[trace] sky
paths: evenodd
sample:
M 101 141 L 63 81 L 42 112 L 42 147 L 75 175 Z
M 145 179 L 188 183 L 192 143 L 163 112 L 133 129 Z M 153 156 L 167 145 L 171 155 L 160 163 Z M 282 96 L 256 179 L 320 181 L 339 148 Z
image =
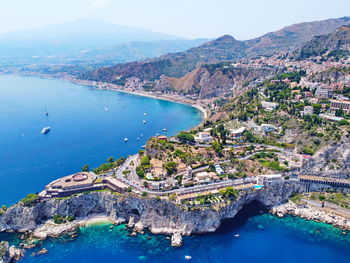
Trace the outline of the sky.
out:
M 91 18 L 115 24 L 137 27 L 189 38 L 211 38 L 229 34 L 240 40 L 250 39 L 295 23 L 347 16 L 350 16 L 350 0 L 223 0 L 0 0 L 0 33 L 17 31 L 47 25 L 67 22 L 81 18 Z

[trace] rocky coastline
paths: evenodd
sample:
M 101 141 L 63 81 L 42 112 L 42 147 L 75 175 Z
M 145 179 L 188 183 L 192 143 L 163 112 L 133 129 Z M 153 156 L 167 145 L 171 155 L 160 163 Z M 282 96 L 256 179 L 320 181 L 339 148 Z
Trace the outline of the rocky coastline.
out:
M 58 237 L 64 234 L 74 235 L 77 228 L 83 225 L 105 222 L 116 224 L 126 223 L 135 233 L 142 233 L 146 229 L 155 234 L 165 234 L 172 235 L 171 244 L 176 247 L 182 245 L 182 235 L 215 232 L 221 224 L 223 220 L 234 217 L 244 206 L 254 201 L 258 201 L 263 205 L 270 208 L 286 202 L 293 193 L 302 191 L 298 182 L 286 181 L 272 184 L 263 189 L 241 192 L 238 198 L 219 209 L 214 209 L 210 207 L 202 209 L 190 209 L 166 200 L 161 200 L 153 198 L 143 198 L 131 196 L 118 196 L 108 192 L 97 192 L 85 193 L 62 199 L 49 199 L 41 200 L 30 206 L 19 203 L 7 209 L 5 213 L 0 216 L 0 232 L 22 232 L 32 240 L 44 239 L 48 237 Z M 73 216 L 76 220 L 62 224 L 55 224 L 52 219 L 57 214 L 64 216 Z
M 287 203 L 276 206 L 271 209 L 271 213 L 276 215 L 279 217 L 283 217 L 288 214 L 295 216 L 300 217 L 307 220 L 326 223 L 345 230 L 350 230 L 350 218 L 340 215 L 334 212 L 306 204 L 302 204 L 300 205 L 290 201 Z

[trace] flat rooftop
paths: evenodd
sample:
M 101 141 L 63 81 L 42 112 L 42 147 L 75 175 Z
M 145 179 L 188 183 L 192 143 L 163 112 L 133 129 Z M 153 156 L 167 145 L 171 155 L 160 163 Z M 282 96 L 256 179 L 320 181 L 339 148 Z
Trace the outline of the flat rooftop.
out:
M 92 185 L 96 178 L 96 175 L 92 172 L 81 172 L 74 174 L 63 177 L 54 181 L 48 185 L 46 186 L 49 188 L 56 189 L 60 189 L 64 190 Z

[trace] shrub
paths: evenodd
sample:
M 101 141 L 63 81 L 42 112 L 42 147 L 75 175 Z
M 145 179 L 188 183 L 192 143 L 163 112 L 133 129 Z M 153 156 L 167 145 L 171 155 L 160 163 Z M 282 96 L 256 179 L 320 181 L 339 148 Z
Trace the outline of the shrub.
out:
M 37 194 L 31 193 L 32 194 L 28 194 L 25 198 L 21 199 L 21 201 L 24 205 L 28 205 L 29 206 L 36 202 L 38 199 L 39 198 Z

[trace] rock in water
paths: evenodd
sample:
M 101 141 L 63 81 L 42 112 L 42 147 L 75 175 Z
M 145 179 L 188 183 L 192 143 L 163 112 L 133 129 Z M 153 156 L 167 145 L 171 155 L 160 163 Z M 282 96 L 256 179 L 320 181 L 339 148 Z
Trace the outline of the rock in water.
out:
M 177 233 L 174 233 L 171 238 L 171 246 L 178 247 L 182 245 L 182 238 L 181 234 Z
M 129 219 L 129 221 L 127 225 L 130 229 L 131 228 L 133 227 L 135 223 L 134 222 L 134 217 L 131 216 Z
M 144 227 L 141 221 L 137 222 L 134 226 L 134 231 L 138 232 L 139 233 L 143 232 L 144 228 Z

